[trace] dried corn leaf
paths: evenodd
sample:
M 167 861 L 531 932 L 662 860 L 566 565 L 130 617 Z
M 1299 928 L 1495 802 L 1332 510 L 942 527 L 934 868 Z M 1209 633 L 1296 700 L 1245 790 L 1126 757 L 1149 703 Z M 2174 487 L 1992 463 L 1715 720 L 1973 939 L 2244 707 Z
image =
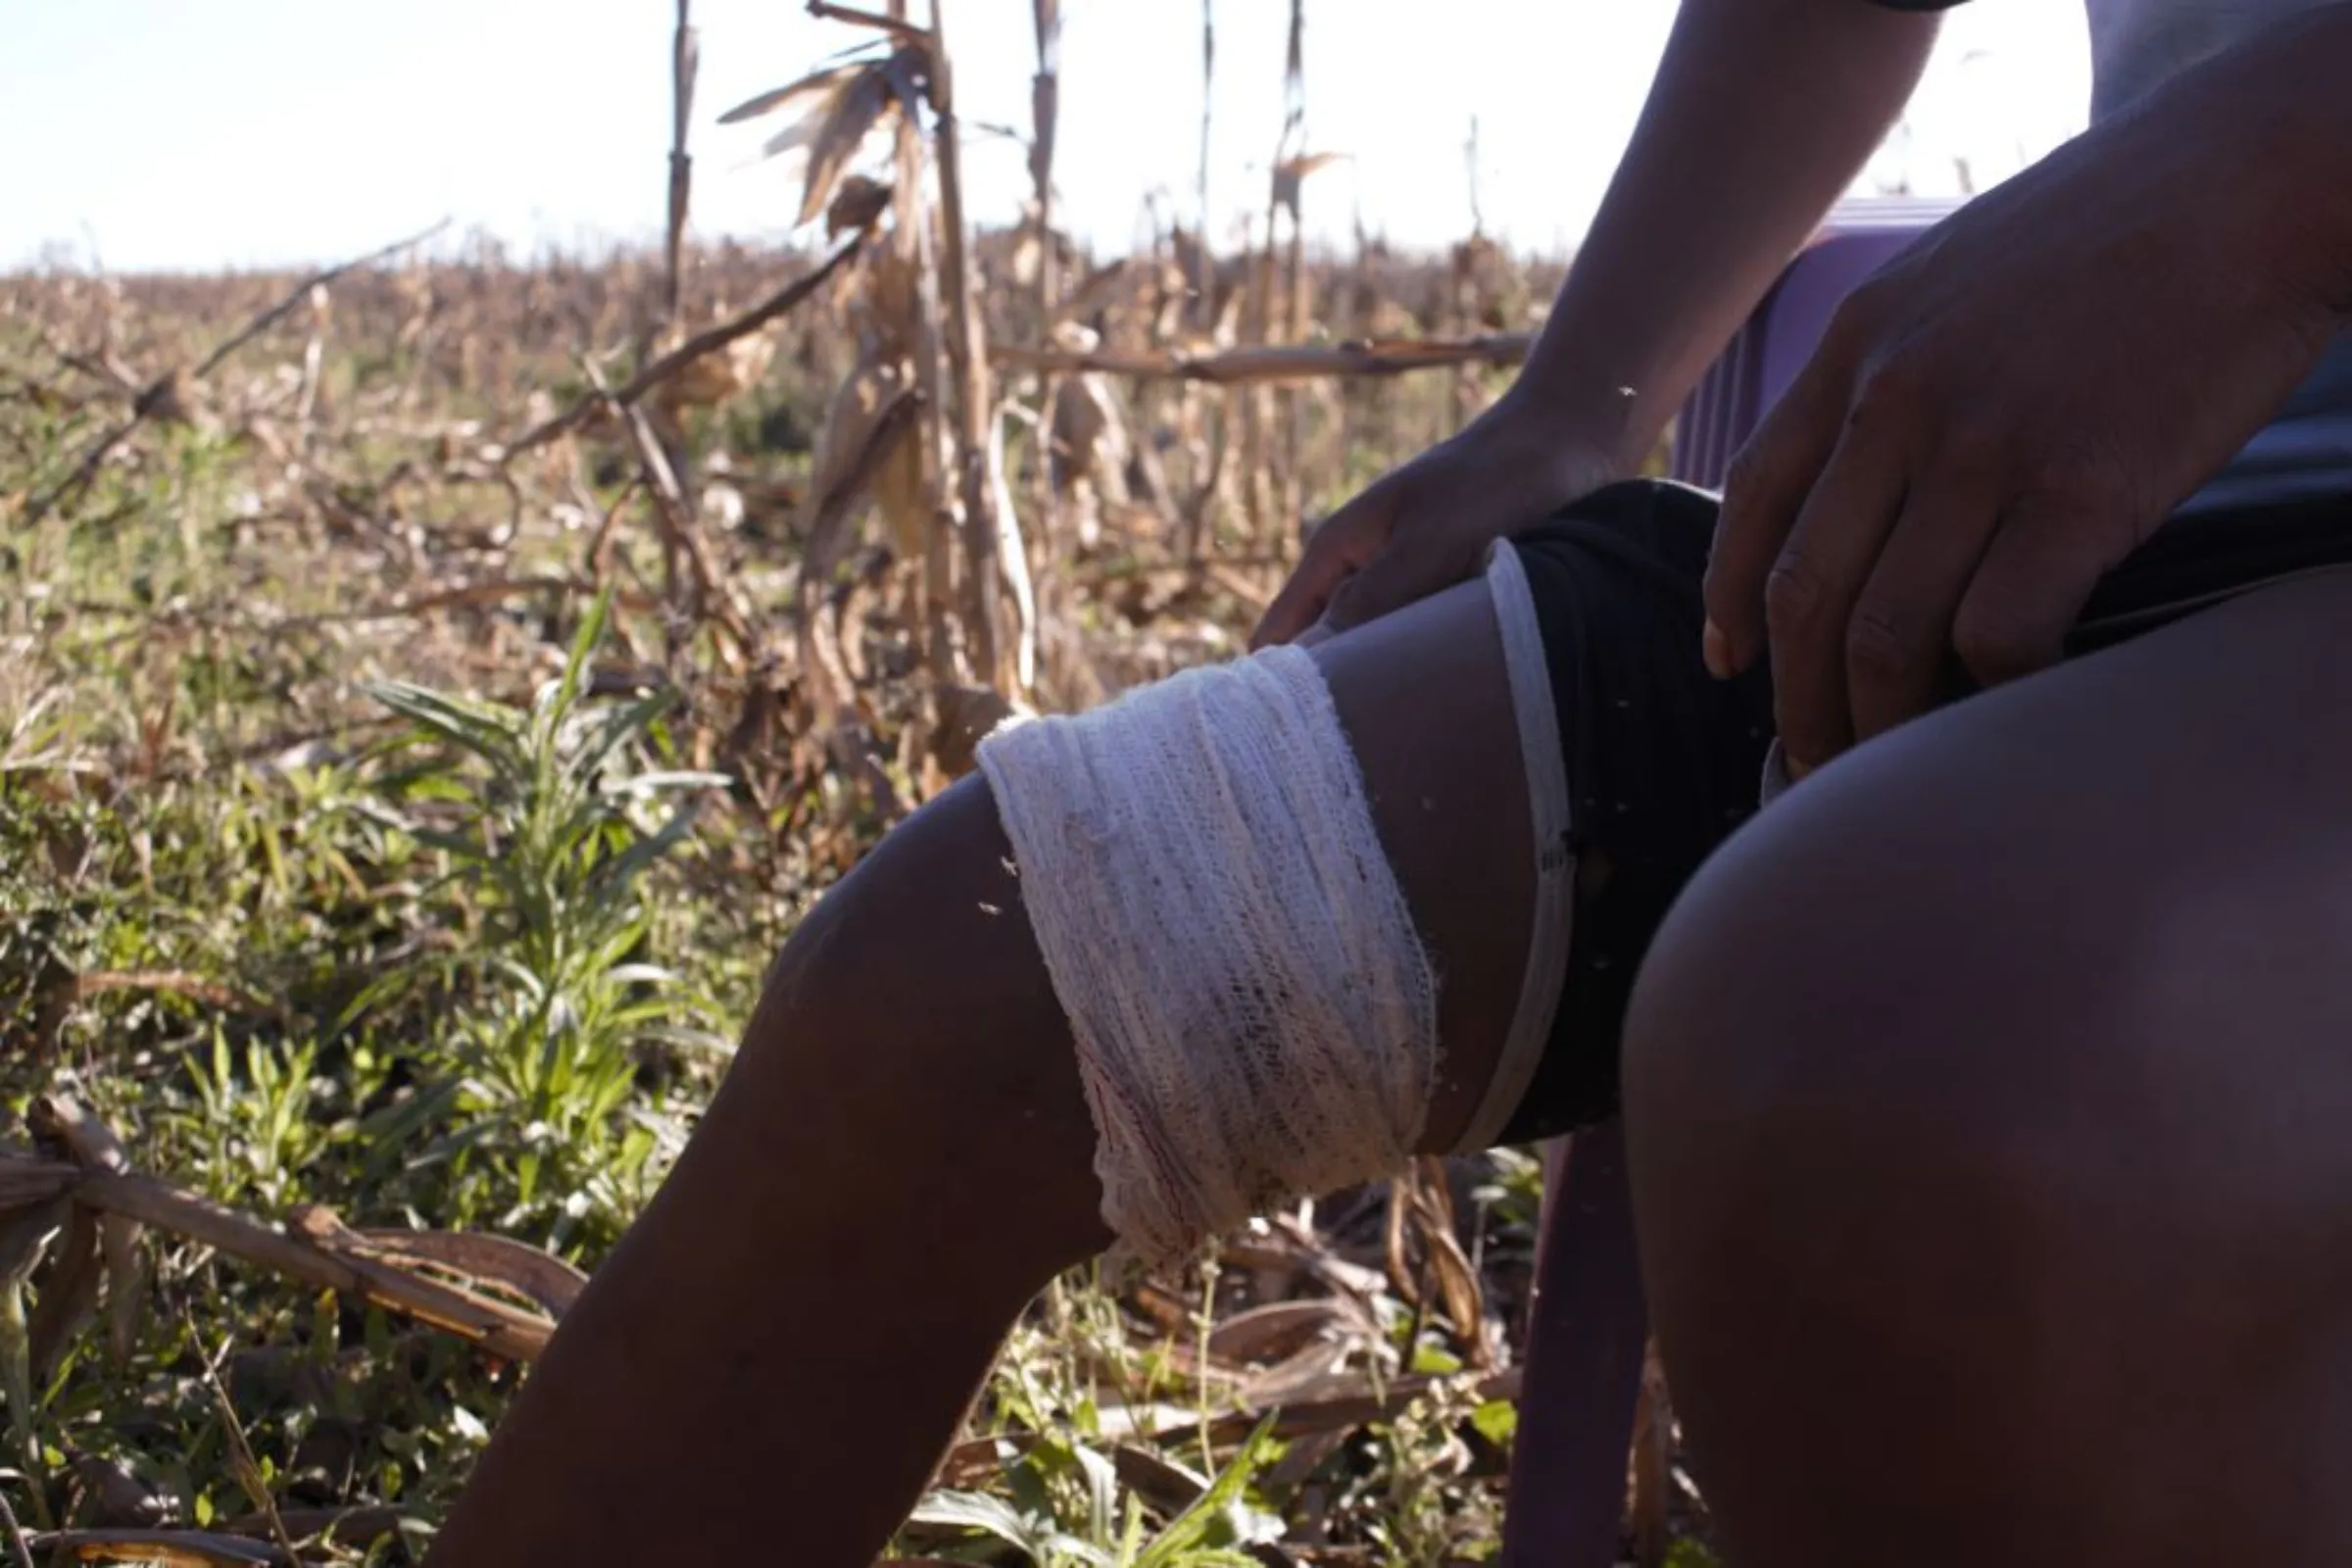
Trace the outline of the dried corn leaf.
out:
M 911 82 L 920 70 L 920 52 L 910 47 L 860 68 L 825 110 L 812 134 L 807 139 L 808 164 L 803 202 L 795 225 L 809 223 L 827 210 L 849 164 L 894 108 L 910 100 Z
M 1296 181 L 1349 159 L 1351 155 L 1342 152 L 1321 152 L 1299 155 L 1283 161 L 1276 166 L 1277 176 L 1289 178 Z
M 1236 1314 L 1220 1322 L 1208 1337 L 1207 1349 L 1213 1358 L 1235 1365 L 1278 1359 L 1293 1353 L 1317 1338 L 1363 1325 L 1362 1316 L 1339 1300 L 1324 1298 L 1271 1301 Z
M 1414 1208 L 1424 1246 L 1428 1251 L 1440 1295 L 1465 1348 L 1467 1363 L 1474 1369 L 1485 1370 L 1493 1361 L 1484 1322 L 1485 1300 L 1482 1280 L 1460 1245 L 1458 1224 L 1444 1159 L 1426 1155 L 1420 1161 L 1421 1175 Z
M 455 1232 L 370 1229 L 350 1233 L 364 1244 L 369 1255 L 405 1263 L 426 1263 L 462 1276 L 470 1284 L 499 1288 L 529 1300 L 557 1317 L 569 1308 L 587 1283 L 587 1274 L 538 1248 L 501 1236 Z
M 781 87 L 762 92 L 721 114 L 716 122 L 723 124 L 739 123 L 776 112 L 806 98 L 834 96 L 860 71 L 870 68 L 871 61 L 853 61 L 819 70 Z
M 159 1564 L 166 1568 L 243 1568 L 247 1565 L 285 1563 L 290 1559 L 276 1546 L 229 1536 L 193 1531 L 154 1530 L 88 1530 L 60 1532 L 32 1538 L 31 1545 L 69 1560 L 88 1563 L 128 1562 Z
M 1152 1506 L 1172 1517 L 1195 1503 L 1208 1491 L 1208 1479 L 1169 1459 L 1133 1445 L 1120 1445 L 1111 1451 L 1112 1467 L 1119 1481 Z
M 921 442 L 909 438 L 894 441 L 877 465 L 867 491 L 882 517 L 892 552 L 900 562 L 921 562 L 934 514 Z
M 894 193 L 893 185 L 854 172 L 839 182 L 826 213 L 826 232 L 829 242 L 845 232 L 864 230 L 872 225 L 890 206 Z
M 1245 1407 L 1258 1409 L 1283 1407 L 1330 1396 L 1335 1391 L 1351 1388 L 1361 1382 L 1361 1375 L 1348 1370 L 1357 1348 L 1343 1343 L 1309 1344 L 1285 1359 L 1243 1380 L 1238 1397 Z
M 918 257 L 910 246 L 898 243 L 868 254 L 860 270 L 862 331 L 876 340 L 866 352 L 902 356 L 910 352 L 918 331 L 922 290 Z M 895 193 L 897 187 L 882 187 Z M 894 230 L 894 240 L 901 238 Z
M 308 1216 L 299 1214 L 296 1228 L 283 1230 L 171 1184 L 131 1172 L 90 1171 L 81 1175 L 78 1200 L 94 1208 L 127 1217 L 317 1286 L 352 1295 L 464 1337 L 496 1354 L 521 1360 L 535 1359 L 552 1332 L 552 1323 L 539 1315 L 364 1257 L 346 1256 L 321 1246 Z
M 869 350 L 853 368 L 831 398 L 812 457 L 803 532 L 812 539 L 824 521 L 852 506 L 884 451 L 876 449 L 906 419 L 901 406 L 912 395 L 906 368 L 898 358 Z
M 919 403 L 901 361 L 870 350 L 836 390 L 817 439 L 802 523 L 803 557 L 799 593 L 801 655 L 811 674 L 810 693 L 822 724 L 832 726 L 853 700 L 853 685 L 829 590 L 834 573 L 847 549 L 858 503 L 898 452 L 914 448 L 910 436 Z
M 1300 211 L 1303 181 L 1306 177 L 1347 158 L 1346 154 L 1324 153 L 1300 156 L 1283 161 L 1276 166 L 1272 177 L 1272 202 L 1296 218 Z
M 829 118 L 835 101 L 829 101 L 761 143 L 761 157 L 771 159 L 807 147 Z

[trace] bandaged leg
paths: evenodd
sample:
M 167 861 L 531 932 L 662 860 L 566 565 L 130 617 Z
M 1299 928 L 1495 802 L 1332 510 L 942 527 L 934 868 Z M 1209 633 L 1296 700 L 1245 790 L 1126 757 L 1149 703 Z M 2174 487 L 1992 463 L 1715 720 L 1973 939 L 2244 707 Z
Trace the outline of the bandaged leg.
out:
M 1377 832 L 1360 770 L 1314 660 L 1301 650 L 1274 649 L 1233 663 L 1187 672 L 1082 715 L 1032 720 L 996 732 L 980 749 L 1043 957 L 1069 1020 L 1098 1139 L 1095 1166 L 1117 1263 L 1162 1265 L 1279 1203 L 1395 1172 L 1423 1146 L 1439 1062 L 1437 975 Z M 1511 1112 L 1544 1048 L 1560 983 L 1573 868 L 1566 854 L 1566 789 L 1541 644 L 1515 563 L 1501 559 L 1494 576 L 1534 808 L 1539 895 L 1528 978 L 1502 1061 L 1462 1142 L 1483 1149 Z
M 1099 801 L 1125 798 L 1116 774 L 1149 763 L 1241 794 L 1230 758 L 1257 726 L 1215 698 L 1186 699 L 1213 735 L 1155 743 L 1132 760 L 1103 713 L 1000 738 L 995 790 L 969 780 L 927 804 L 821 899 L 783 947 L 719 1093 L 656 1199 L 572 1309 L 435 1544 L 431 1568 L 489 1568 L 665 1549 L 710 1558 L 781 1508 L 808 1521 L 795 1542 L 799 1568 L 859 1568 L 873 1562 L 936 1468 L 1005 1331 L 1044 1284 L 1118 1239 L 1103 1223 L 1099 1162 L 1127 1197 L 1157 1168 L 1243 1191 L 1208 1212 L 1188 1196 L 1172 1210 L 1177 1237 L 1222 1228 L 1261 1191 L 1345 1184 L 1397 1165 L 1404 1150 L 1469 1145 L 1512 1093 L 1504 1065 L 1536 949 L 1529 900 L 1578 857 L 1574 940 L 1534 1078 L 1496 1142 L 1527 1143 L 1614 1112 L 1622 999 L 1663 909 L 1702 856 L 1752 808 L 1770 692 L 1712 680 L 1697 658 L 1712 505 L 1660 486 L 1600 493 L 1515 542 L 1536 608 L 1560 744 L 1519 743 L 1527 724 L 1499 582 L 1447 592 L 1316 650 L 1371 796 L 1373 823 L 1439 982 L 1436 1043 L 1423 1011 L 1380 1078 L 1399 1103 L 1362 1160 L 1285 1150 L 1360 1114 L 1324 1097 L 1334 1073 L 1262 1068 L 1276 1092 L 1236 1101 L 1212 1078 L 1256 1061 L 1204 1004 L 1157 1078 L 1116 1079 L 1097 1065 L 1132 1059 L 1120 1008 L 1193 962 L 1192 943 L 1228 931 L 1231 902 L 1186 880 L 1197 859 L 1179 843 L 1133 851 Z M 1278 941 L 1341 946 L 1337 889 L 1309 877 L 1311 901 L 1254 903 L 1273 929 L 1213 956 L 1281 1014 L 1347 1004 L 1378 960 L 1288 956 L 1271 971 L 1254 950 Z M 1303 830 L 1367 843 L 1345 769 L 1339 789 L 1302 785 L 1199 862 L 1325 863 L 1279 835 Z M 664 1487 L 757 1466 L 761 1484 L 725 1486 L 682 1523 L 627 1508 L 649 1430 L 672 1435 L 654 1458 Z M 1521 782 L 1553 751 L 1563 760 L 1579 836 L 1570 847 L 1536 830 Z M 1087 1072 L 1117 1086 L 1131 1129 L 1088 1103 L 1071 1024 L 1088 971 L 1117 999 L 1088 1026 Z M 847 1321 L 790 1282 L 794 1259 L 823 1255 L 866 1310 Z M 1259 1179 L 1238 1183 L 1197 1152 L 1200 1106 L 1233 1133 Z M 1143 934 L 1047 906 L 1101 885 Z M 1273 656 L 1279 737 L 1309 732 L 1289 710 L 1315 697 Z M 1349 1030 L 1338 1093 L 1358 1094 L 1379 1036 Z M 1056 858 L 1091 843 L 1114 861 L 1055 877 Z M 1128 895 L 1137 862 L 1172 866 L 1174 886 Z M 1318 768 L 1343 757 L 1326 712 L 1312 727 Z M 1006 820 L 1020 839 L 1027 888 L 1014 875 Z M 1059 837 L 1064 813 L 1101 832 Z

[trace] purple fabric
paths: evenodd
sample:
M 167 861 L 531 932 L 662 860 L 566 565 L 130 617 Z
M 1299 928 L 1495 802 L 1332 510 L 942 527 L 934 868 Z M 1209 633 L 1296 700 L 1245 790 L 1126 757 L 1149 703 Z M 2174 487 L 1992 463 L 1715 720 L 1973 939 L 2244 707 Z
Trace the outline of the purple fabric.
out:
M 1839 303 L 1852 289 L 1957 206 L 1953 202 L 1888 201 L 1853 205 L 1837 211 L 1821 236 L 1796 259 L 1700 382 L 1682 411 L 1673 443 L 1673 476 L 1705 489 L 1720 489 L 1734 454 L 1812 356 Z

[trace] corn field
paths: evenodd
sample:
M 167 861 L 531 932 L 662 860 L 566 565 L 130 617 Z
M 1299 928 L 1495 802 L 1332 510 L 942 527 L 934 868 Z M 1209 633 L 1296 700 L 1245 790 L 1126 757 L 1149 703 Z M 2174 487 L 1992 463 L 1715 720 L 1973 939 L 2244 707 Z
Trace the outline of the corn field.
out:
M 1240 647 L 1319 514 L 1479 412 L 1505 384 L 1560 275 L 1475 233 L 1439 256 L 1307 246 L 1299 216 L 1331 155 L 1304 139 L 1305 33 L 1295 2 L 1287 60 L 1260 63 L 1291 108 L 1248 242 L 1217 247 L 1176 214 L 1131 255 L 1091 255 L 1055 224 L 1056 4 L 1037 0 L 1031 199 L 1017 216 L 966 211 L 951 62 L 958 6 L 813 7 L 858 51 L 717 117 L 697 103 L 694 19 L 676 0 L 674 142 L 660 249 L 529 262 L 426 234 L 316 275 L 121 276 L 63 270 L 0 277 L 0 1492 L 16 1560 L 403 1561 L 416 1557 L 551 1327 L 679 1151 L 796 919 L 894 823 L 970 768 L 977 738 L 1010 712 L 1072 709 Z M 1496 1151 L 1275 1215 L 1185 1274 L 1115 1294 L 1073 1275 L 1036 1303 L 898 1550 L 906 1561 L 1429 1565 L 1482 1560 L 1494 1549 L 1542 1172 L 1530 1151 Z M 753 120 L 804 167 L 795 245 L 776 251 L 692 238 L 694 131 Z M 1670 1464 L 1644 1465 L 1628 1537 L 1641 1561 L 1703 1561 L 1703 1513 Z M 1151 1546 L 1117 1558 L 1132 1518 Z

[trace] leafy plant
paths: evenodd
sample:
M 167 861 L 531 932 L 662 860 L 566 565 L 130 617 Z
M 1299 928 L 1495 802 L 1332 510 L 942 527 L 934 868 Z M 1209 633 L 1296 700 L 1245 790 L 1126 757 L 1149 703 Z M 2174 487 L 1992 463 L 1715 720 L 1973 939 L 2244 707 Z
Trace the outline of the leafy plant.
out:
M 371 1129 L 392 1149 L 429 1120 L 456 1124 L 420 1155 L 429 1162 L 478 1152 L 511 1164 L 513 1200 L 499 1222 L 548 1231 L 559 1243 L 588 1213 L 617 1224 L 659 1138 L 630 1101 L 648 1054 L 665 1048 L 726 1049 L 724 1040 L 698 1025 L 700 1003 L 674 970 L 652 959 L 647 873 L 690 833 L 697 808 L 688 798 L 656 816 L 653 806 L 729 781 L 716 773 L 633 766 L 675 698 L 665 690 L 604 706 L 586 698 L 587 666 L 610 615 L 610 593 L 596 600 L 577 631 L 563 670 L 520 709 L 458 697 L 403 682 L 373 682 L 368 693 L 412 727 L 397 745 L 435 745 L 433 760 L 398 781 L 400 804 L 360 802 L 368 817 L 442 858 L 479 919 L 479 941 L 446 964 L 440 983 L 469 999 L 438 1044 L 448 1071 Z
M 1146 1504 L 1134 1491 L 1123 1490 L 1111 1459 L 1083 1443 L 1043 1441 L 1015 1473 L 1012 1497 L 945 1489 L 930 1494 L 911 1516 L 915 1524 L 963 1528 L 1023 1552 L 1037 1568 L 1259 1568 L 1245 1547 L 1281 1539 L 1282 1520 L 1250 1504 L 1250 1486 L 1281 1452 L 1270 1416 L 1261 1421 L 1237 1455 L 1212 1480 L 1200 1481 L 1199 1495 L 1153 1531 L 1148 1528 Z M 1075 1477 L 1078 1487 L 1057 1487 L 1045 1484 L 1054 1477 Z
M 248 1042 L 242 1054 L 233 1052 L 223 1031 L 215 1027 L 209 1053 L 190 1053 L 188 1071 L 197 1099 L 195 1126 L 212 1143 L 206 1167 L 217 1173 L 236 1173 L 217 1196 L 256 1200 L 274 1209 L 300 1198 L 299 1180 L 327 1141 L 328 1129 L 311 1116 L 318 1055 L 315 1044 Z

